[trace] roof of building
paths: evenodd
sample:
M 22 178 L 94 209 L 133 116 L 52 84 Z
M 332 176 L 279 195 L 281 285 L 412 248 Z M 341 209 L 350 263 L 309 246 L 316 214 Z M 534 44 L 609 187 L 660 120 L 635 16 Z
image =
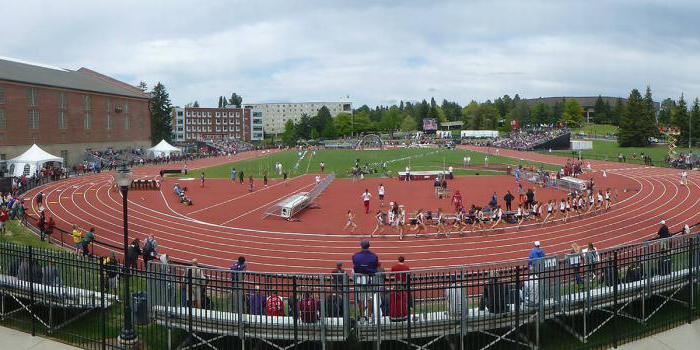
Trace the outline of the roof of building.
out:
M 99 73 L 86 68 L 81 68 L 76 71 L 29 63 L 6 58 L 0 58 L 0 80 L 53 87 L 115 95 L 138 98 L 149 98 L 149 95 L 136 87 Z

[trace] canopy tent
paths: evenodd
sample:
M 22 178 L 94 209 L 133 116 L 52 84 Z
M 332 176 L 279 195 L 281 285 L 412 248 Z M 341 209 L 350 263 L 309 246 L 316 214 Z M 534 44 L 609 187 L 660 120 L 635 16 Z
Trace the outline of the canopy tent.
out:
M 33 144 L 29 149 L 19 156 L 7 161 L 9 168 L 9 175 L 19 177 L 23 175 L 31 176 L 36 173 L 37 170 L 42 168 L 45 163 L 54 162 L 63 163 L 63 158 L 55 156 L 45 151 L 35 144 Z
M 153 154 L 154 157 L 161 157 L 168 156 L 172 153 L 181 153 L 181 149 L 177 147 L 173 146 L 163 139 L 162 141 L 155 146 L 147 150 L 149 154 Z

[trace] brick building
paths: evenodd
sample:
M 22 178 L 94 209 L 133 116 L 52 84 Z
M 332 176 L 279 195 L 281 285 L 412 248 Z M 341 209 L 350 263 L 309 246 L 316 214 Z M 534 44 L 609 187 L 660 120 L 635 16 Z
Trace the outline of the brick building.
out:
M 66 165 L 72 165 L 84 159 L 86 149 L 102 150 L 111 147 L 115 149 L 126 149 L 150 146 L 150 113 L 148 103 L 149 95 L 135 87 L 83 67 L 75 71 L 5 59 L 0 59 L 0 160 L 10 159 L 22 153 L 35 143 L 48 152 L 63 158 Z
M 250 108 L 225 108 L 175 107 L 172 111 L 172 124 L 174 139 L 176 141 L 184 141 L 199 140 L 204 141 L 211 140 L 218 141 L 231 140 L 254 141 L 263 139 L 262 123 L 262 119 L 258 114 L 254 114 Z

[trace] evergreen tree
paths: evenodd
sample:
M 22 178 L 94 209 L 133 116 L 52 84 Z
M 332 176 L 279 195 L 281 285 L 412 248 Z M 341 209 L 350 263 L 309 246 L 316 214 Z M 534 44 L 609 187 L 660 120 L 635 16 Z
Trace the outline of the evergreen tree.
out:
M 298 139 L 302 139 L 307 140 L 310 138 L 312 128 L 311 119 L 307 114 L 302 114 L 302 115 L 299 121 L 295 126 L 296 135 Z
M 633 89 L 630 94 L 623 114 L 620 123 L 618 133 L 618 144 L 622 147 L 643 147 L 648 145 L 648 137 L 643 136 L 647 133 L 640 127 L 643 119 L 644 106 L 640 92 L 636 89 Z
M 600 95 L 599 95 L 595 102 L 594 109 L 594 118 L 593 122 L 597 124 L 604 124 L 608 122 L 608 105 L 604 101 Z
M 192 105 L 192 107 L 197 108 L 201 107 L 200 106 L 197 100 L 195 100 Z
M 225 96 L 221 96 L 222 102 L 221 108 L 224 108 L 229 104 L 227 98 Z
M 685 140 L 687 145 L 689 126 L 689 116 L 686 102 L 684 98 L 684 94 L 682 94 L 677 103 L 676 107 L 673 111 L 671 118 L 673 126 L 679 129 L 680 133 L 679 138 L 679 145 L 682 145 Z
M 147 85 L 147 83 L 143 81 L 140 81 L 137 86 L 137 88 L 138 88 L 144 92 L 146 92 L 148 88 Z
M 700 136 L 700 102 L 697 97 L 694 101 L 690 114 L 691 121 L 690 126 L 690 132 L 692 135 L 692 141 L 689 141 L 689 143 L 696 145 Z
M 463 129 L 469 129 L 478 130 L 481 124 L 481 120 L 476 120 L 478 117 L 479 104 L 476 101 L 472 100 L 468 105 L 463 108 L 462 113 Z
M 609 115 L 608 122 L 613 125 L 619 126 L 622 119 L 625 113 L 626 108 L 625 104 L 622 99 L 617 99 L 615 105 L 614 109 L 612 111 Z
M 220 96 L 218 102 L 218 108 L 222 108 L 223 106 L 223 96 Z
M 552 106 L 551 113 L 548 124 L 550 124 L 555 125 L 559 123 L 564 111 L 564 104 L 562 99 L 562 102 L 558 101 Z
M 643 132 L 642 136 L 646 139 L 653 137 L 657 137 L 659 133 L 657 125 L 656 116 L 656 111 L 650 87 L 648 85 L 643 100 L 643 112 L 642 116 L 641 123 L 639 127 Z
M 329 124 L 332 124 L 332 118 L 329 110 L 326 106 L 322 106 L 315 117 L 313 117 L 311 121 L 312 127 L 320 131 L 325 130 Z
M 172 107 L 168 92 L 162 83 L 158 82 L 154 87 L 149 102 L 149 107 L 151 114 L 151 141 L 154 145 L 162 140 L 170 142 L 172 133 L 171 128 L 171 113 Z
M 658 121 L 659 125 L 667 126 L 671 125 L 671 116 L 673 111 L 676 107 L 676 104 L 674 100 L 670 98 L 666 98 L 661 102 L 660 109 L 658 117 Z

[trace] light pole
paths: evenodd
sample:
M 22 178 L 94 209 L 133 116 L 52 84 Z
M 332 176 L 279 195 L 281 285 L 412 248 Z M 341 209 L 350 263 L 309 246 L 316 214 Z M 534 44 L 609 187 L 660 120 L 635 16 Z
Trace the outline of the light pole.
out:
M 123 227 L 124 231 L 123 240 L 124 269 L 125 273 L 124 278 L 124 324 L 119 339 L 122 344 L 135 344 L 138 339 L 133 327 L 131 308 L 130 291 L 130 277 L 131 273 L 130 269 L 127 265 L 128 239 L 127 197 L 129 188 L 132 182 L 132 173 L 125 162 L 122 163 L 116 173 L 116 180 L 123 198 L 122 204 L 123 208 Z

